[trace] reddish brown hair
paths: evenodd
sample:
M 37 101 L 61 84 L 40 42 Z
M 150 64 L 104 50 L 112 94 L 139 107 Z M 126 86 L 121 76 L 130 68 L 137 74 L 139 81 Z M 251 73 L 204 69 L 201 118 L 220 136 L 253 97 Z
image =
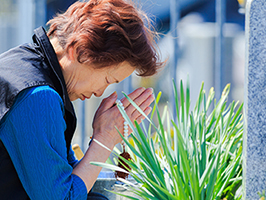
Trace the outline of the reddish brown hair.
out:
M 114 65 L 126 61 L 136 68 L 139 76 L 150 76 L 156 73 L 158 69 L 162 64 L 158 58 L 158 54 L 155 48 L 154 32 L 144 26 L 144 19 L 142 13 L 136 9 L 133 5 L 122 0 L 91 0 L 88 2 L 77 2 L 70 6 L 66 12 L 62 14 L 59 14 L 48 22 L 50 28 L 48 32 L 48 36 L 57 37 L 62 48 L 68 52 L 70 47 L 75 47 L 79 63 L 93 63 L 100 67 L 104 67 Z

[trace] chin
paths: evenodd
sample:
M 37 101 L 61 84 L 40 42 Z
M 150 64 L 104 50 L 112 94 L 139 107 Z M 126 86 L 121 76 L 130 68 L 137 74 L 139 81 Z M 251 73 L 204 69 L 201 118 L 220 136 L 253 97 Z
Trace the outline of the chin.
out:
M 80 98 L 70 95 L 69 96 L 70 101 L 74 101 Z

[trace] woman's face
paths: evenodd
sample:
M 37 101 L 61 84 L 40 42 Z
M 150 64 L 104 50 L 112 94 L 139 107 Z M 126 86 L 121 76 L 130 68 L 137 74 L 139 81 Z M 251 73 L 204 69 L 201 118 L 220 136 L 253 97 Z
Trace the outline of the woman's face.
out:
M 69 65 L 64 65 L 63 72 L 64 77 L 66 82 L 66 85 L 70 100 L 73 101 L 79 98 L 79 99 L 83 100 L 88 99 L 94 94 L 96 97 L 100 97 L 108 86 L 111 84 L 120 82 L 129 76 L 134 72 L 135 68 L 133 67 L 127 62 L 120 63 L 119 65 L 111 66 L 99 69 L 97 69 L 94 65 L 82 64 L 76 61 L 68 64 Z

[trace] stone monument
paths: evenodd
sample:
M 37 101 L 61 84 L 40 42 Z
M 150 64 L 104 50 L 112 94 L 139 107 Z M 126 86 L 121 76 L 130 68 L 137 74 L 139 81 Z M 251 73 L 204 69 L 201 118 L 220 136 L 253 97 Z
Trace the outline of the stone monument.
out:
M 263 190 L 266 190 L 266 0 L 248 0 L 246 6 L 246 58 L 245 81 L 245 101 L 244 116 L 245 124 L 243 140 L 244 141 L 243 148 L 243 188 L 244 190 L 243 199 L 250 200 L 258 200 L 259 198 L 258 192 L 262 193 Z

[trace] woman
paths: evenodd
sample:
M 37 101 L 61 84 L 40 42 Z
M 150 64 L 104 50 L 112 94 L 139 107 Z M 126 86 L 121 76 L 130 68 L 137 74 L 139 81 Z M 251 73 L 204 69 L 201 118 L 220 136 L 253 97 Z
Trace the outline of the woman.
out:
M 122 0 L 91 0 L 87 2 L 76 2 L 64 13 L 58 15 L 48 22 L 50 28 L 47 34 L 42 27 L 34 30 L 33 43 L 22 45 L 0 55 L 0 179 L 0 199 L 106 199 L 105 197 L 89 192 L 97 178 L 101 168 L 90 164 L 90 161 L 105 162 L 111 153 L 97 143 L 99 142 L 111 149 L 122 140 L 115 128 L 115 125 L 123 133 L 123 119 L 116 106 L 113 106 L 117 98 L 116 92 L 103 100 L 95 115 L 93 125 L 93 139 L 83 159 L 79 163 L 74 157 L 71 147 L 71 142 L 76 126 L 76 119 L 71 101 L 88 99 L 93 95 L 100 97 L 110 84 L 117 83 L 129 76 L 136 70 L 140 76 L 149 76 L 154 74 L 161 65 L 158 61 L 156 52 L 153 46 L 154 41 L 151 32 L 145 27 L 140 14 L 133 6 Z M 151 110 L 149 106 L 154 99 L 151 88 L 139 88 L 129 95 L 140 107 L 148 115 Z M 136 120 L 139 124 L 143 117 L 124 97 L 121 101 L 132 121 Z

